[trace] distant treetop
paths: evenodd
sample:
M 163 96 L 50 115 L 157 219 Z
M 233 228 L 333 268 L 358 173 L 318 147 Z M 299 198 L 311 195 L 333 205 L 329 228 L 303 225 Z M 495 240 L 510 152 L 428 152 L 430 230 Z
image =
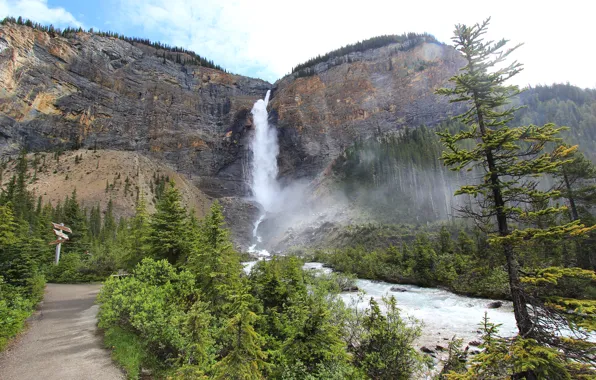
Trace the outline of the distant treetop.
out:
M 296 66 L 292 69 L 292 73 L 298 73 L 298 76 L 313 75 L 313 71 L 308 69 L 317 64 L 323 62 L 355 52 L 360 52 L 385 46 L 395 43 L 400 43 L 403 45 L 398 49 L 405 52 L 425 42 L 438 42 L 434 36 L 426 33 L 421 34 L 413 33 L 405 33 L 401 35 L 384 35 L 375 37 L 342 47 L 327 53 L 322 56 L 320 55 Z
M 62 30 L 51 25 L 43 25 L 21 17 L 16 18 L 12 17 L 5 17 L 0 23 L 2 26 L 10 23 L 20 25 L 24 25 L 47 33 L 52 37 L 60 36 L 69 37 L 76 33 L 85 32 L 99 36 L 117 38 L 132 44 L 140 44 L 150 46 L 164 52 L 158 52 L 158 57 L 182 64 L 196 65 L 228 72 L 220 66 L 215 64 L 213 61 L 199 55 L 192 51 L 179 47 L 174 47 L 158 42 L 153 42 L 148 39 L 124 36 L 114 32 L 106 31 L 94 31 L 92 28 L 86 31 L 81 28 L 75 28 L 67 27 Z

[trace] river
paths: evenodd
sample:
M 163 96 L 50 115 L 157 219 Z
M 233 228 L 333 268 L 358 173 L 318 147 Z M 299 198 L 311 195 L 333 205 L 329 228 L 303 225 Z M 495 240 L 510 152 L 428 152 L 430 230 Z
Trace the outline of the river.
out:
M 386 282 L 357 279 L 355 284 L 361 290 L 365 292 L 365 296 L 361 303 L 357 303 L 359 297 L 357 292 L 341 292 L 340 297 L 346 305 L 355 305 L 360 308 L 366 307 L 370 298 L 380 300 L 384 296 L 392 295 L 396 298 L 398 306 L 406 316 L 413 317 L 422 323 L 422 334 L 416 346 L 425 346 L 434 350 L 437 345 L 446 347 L 449 340 L 455 335 L 463 340 L 465 345 L 472 341 L 480 341 L 479 325 L 486 312 L 491 322 L 502 325 L 500 329 L 500 336 L 513 336 L 517 331 L 511 302 L 503 301 L 500 308 L 492 309 L 487 306 L 495 300 L 475 298 L 458 295 L 448 291 L 436 288 L 427 288 L 411 285 L 392 284 Z M 328 273 L 333 270 L 324 267 L 322 263 L 314 262 L 304 263 L 304 269 Z M 244 263 L 245 271 L 249 273 L 256 261 Z M 391 287 L 398 287 L 401 291 L 391 291 Z

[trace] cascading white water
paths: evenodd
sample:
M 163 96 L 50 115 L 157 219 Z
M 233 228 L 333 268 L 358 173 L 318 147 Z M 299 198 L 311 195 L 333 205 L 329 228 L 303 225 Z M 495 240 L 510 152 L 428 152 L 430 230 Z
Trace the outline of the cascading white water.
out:
M 249 252 L 256 253 L 262 256 L 267 256 L 270 254 L 265 250 L 258 250 L 256 245 L 262 241 L 258 235 L 258 229 L 259 225 L 263 220 L 267 212 L 276 211 L 278 198 L 280 190 L 277 180 L 278 171 L 277 160 L 279 149 L 276 130 L 269 127 L 267 107 L 271 91 L 267 91 L 265 99 L 259 99 L 254 105 L 251 111 L 255 128 L 254 138 L 251 142 L 251 149 L 253 154 L 252 165 L 252 175 L 251 186 L 255 200 L 262 206 L 263 210 L 254 227 L 253 236 L 255 240 L 255 244 L 249 248 Z
M 279 186 L 277 180 L 278 171 L 277 160 L 279 149 L 276 130 L 269 127 L 267 107 L 270 95 L 270 91 L 267 92 L 264 100 L 260 99 L 255 103 L 251 111 L 255 127 L 255 134 L 251 144 L 251 149 L 253 153 L 252 172 L 252 188 L 254 196 L 257 202 L 261 204 L 265 212 L 270 212 L 275 210 L 277 197 L 279 193 Z

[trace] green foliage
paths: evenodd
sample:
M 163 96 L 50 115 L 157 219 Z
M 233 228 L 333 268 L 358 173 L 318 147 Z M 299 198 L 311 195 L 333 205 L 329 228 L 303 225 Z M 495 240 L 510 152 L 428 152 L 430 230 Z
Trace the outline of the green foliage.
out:
M 220 204 L 216 201 L 212 206 L 210 212 L 197 227 L 195 242 L 188 257 L 186 267 L 195 274 L 198 284 L 202 288 L 207 300 L 221 313 L 225 313 L 224 306 L 230 304 L 239 283 L 242 269 L 238 252 L 234 248 L 229 238 L 229 231 L 224 228 L 225 223 Z
M 227 379 L 242 380 L 263 379 L 263 371 L 266 367 L 266 355 L 261 348 L 264 342 L 262 337 L 255 331 L 254 324 L 257 319 L 257 315 L 249 309 L 249 305 L 250 295 L 241 293 L 236 295 L 235 299 L 232 306 L 233 310 L 232 315 L 225 323 L 222 333 L 222 337 L 223 345 L 222 350 L 223 358 L 214 365 L 214 379 Z
M 36 296 L 30 296 L 21 288 L 17 286 L 13 286 L 6 284 L 0 275 L 0 352 L 5 348 L 11 338 L 17 335 L 22 329 L 26 320 L 31 314 L 40 297 L 38 288 Z M 43 295 L 43 278 L 41 278 L 41 292 Z
M 319 251 L 315 260 L 324 262 L 340 272 L 356 275 L 360 278 L 386 281 L 396 283 L 406 283 L 424 286 L 444 286 L 457 293 L 492 298 L 509 298 L 508 280 L 502 259 L 493 248 L 487 246 L 486 235 L 475 232 L 475 239 L 470 238 L 470 230 L 461 229 L 459 225 L 444 225 L 437 231 L 434 227 L 418 233 L 413 229 L 399 236 L 392 236 L 391 245 L 386 248 L 370 248 L 363 246 L 356 246 L 326 251 Z M 478 254 L 479 250 L 483 251 L 482 255 Z
M 128 232 L 127 242 L 128 254 L 125 260 L 125 266 L 130 268 L 135 266 L 147 253 L 149 249 L 148 241 L 150 233 L 150 222 L 149 215 L 146 208 L 146 204 L 144 194 L 141 194 L 137 201 L 135 210 L 135 214 L 130 223 L 130 228 Z
M 204 364 L 206 354 L 199 354 L 200 349 L 209 352 L 209 347 L 197 347 L 197 343 L 206 344 L 210 339 L 204 336 L 193 342 L 190 337 L 197 338 L 197 333 L 201 334 L 205 332 L 196 332 L 188 326 L 208 326 L 209 315 L 201 311 L 203 307 L 198 292 L 194 288 L 194 279 L 188 271 L 177 272 L 166 260 L 156 261 L 146 258 L 134 269 L 133 276 L 121 278 L 113 277 L 107 280 L 98 298 L 100 303 L 99 326 L 105 329 L 118 326 L 133 332 L 139 336 L 146 346 L 148 352 L 170 365 L 184 361 L 189 364 Z
M 127 375 L 128 379 L 135 380 L 139 378 L 142 363 L 147 360 L 147 355 L 144 344 L 139 337 L 135 334 L 117 326 L 107 328 L 104 333 L 104 344 L 106 348 L 111 349 L 112 358 L 119 366 L 123 368 Z
M 382 313 L 378 303 L 372 297 L 369 302 L 369 308 L 362 313 L 356 311 L 356 318 L 353 322 L 354 329 L 350 349 L 354 357 L 354 364 L 361 369 L 370 379 L 409 379 L 422 370 L 425 361 L 422 355 L 416 351 L 412 345 L 415 340 L 420 336 L 421 330 L 414 322 L 402 319 L 395 298 L 383 299 L 383 305 L 386 311 Z
M 482 343 L 479 347 L 483 350 L 471 358 L 467 371 L 460 366 L 443 375 L 445 379 L 454 380 L 521 378 L 554 379 L 588 379 L 596 376 L 594 369 L 577 362 L 575 358 L 566 356 L 564 352 L 544 345 L 533 339 L 518 336 L 511 341 L 498 336 L 498 325 L 492 324 L 485 315 L 481 327 L 483 332 Z
M 188 240 L 185 236 L 187 227 L 187 217 L 186 212 L 181 204 L 181 197 L 173 182 L 170 182 L 162 197 L 157 204 L 156 208 L 156 212 L 152 217 L 150 223 L 150 232 L 148 238 L 148 242 L 151 248 L 152 257 L 156 259 L 165 259 L 174 265 L 187 256 L 190 247 Z

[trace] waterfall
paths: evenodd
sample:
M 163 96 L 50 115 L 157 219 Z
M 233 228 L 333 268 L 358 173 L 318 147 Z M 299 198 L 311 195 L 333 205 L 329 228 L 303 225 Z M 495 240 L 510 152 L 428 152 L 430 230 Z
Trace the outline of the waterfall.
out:
M 258 227 L 265 217 L 266 213 L 274 211 L 278 208 L 278 202 L 280 190 L 277 180 L 278 171 L 277 160 L 279 149 L 276 129 L 269 127 L 267 107 L 271 91 L 267 91 L 265 99 L 259 99 L 254 105 L 251 111 L 255 128 L 255 133 L 250 146 L 253 153 L 251 171 L 251 186 L 254 198 L 262 207 L 262 213 L 256 222 L 253 231 L 253 236 L 255 244 L 249 248 L 249 252 L 256 253 L 263 256 L 267 256 L 270 254 L 265 250 L 258 250 L 257 245 L 262 241 L 258 235 Z
M 277 157 L 279 149 L 276 130 L 270 127 L 268 121 L 267 105 L 269 100 L 270 91 L 267 92 L 264 100 L 260 99 L 255 103 L 251 111 L 255 127 L 255 132 L 254 137 L 251 143 L 251 149 L 253 154 L 252 171 L 252 188 L 253 194 L 256 200 L 263 208 L 265 212 L 270 212 L 275 210 L 279 191 L 279 186 L 277 180 L 278 169 L 277 164 Z

